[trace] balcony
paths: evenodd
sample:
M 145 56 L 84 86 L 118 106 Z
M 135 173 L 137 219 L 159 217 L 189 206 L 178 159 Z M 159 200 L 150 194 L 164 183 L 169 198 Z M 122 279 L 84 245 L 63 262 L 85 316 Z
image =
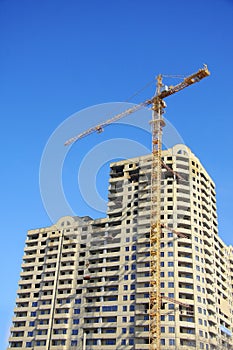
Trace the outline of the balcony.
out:
M 191 254 L 190 256 L 185 255 L 187 256 L 183 255 L 183 256 L 178 255 L 178 265 L 179 269 L 180 267 L 193 268 L 189 266 L 192 262 L 192 258 Z
M 193 274 L 191 273 L 187 274 L 179 274 L 179 282 L 183 283 L 187 283 L 185 282 L 189 283 L 192 282 L 193 278 Z
M 186 287 L 182 288 L 183 287 L 179 288 L 179 293 L 183 294 L 181 295 L 186 295 L 186 294 L 190 296 L 191 295 L 193 295 L 193 289 L 185 288 Z
M 214 270 L 212 266 L 210 265 L 205 265 L 205 269 L 207 274 L 211 274 L 211 276 L 214 272 Z
M 139 304 L 145 304 L 149 302 L 149 297 L 143 298 L 145 297 L 139 298 L 141 297 L 137 297 L 136 303 Z
M 204 243 L 204 250 L 205 254 L 209 256 L 209 257 L 212 256 L 213 252 L 213 249 L 210 242 L 210 239 L 206 238 L 203 239 Z
M 216 327 L 214 326 L 209 326 L 208 328 L 210 333 L 214 334 L 218 334 L 218 331 Z
M 208 321 L 214 324 L 217 324 L 217 320 L 215 316 L 211 314 L 211 315 L 208 316 Z M 211 310 L 210 309 L 209 306 L 208 308 L 209 304 L 207 307 L 207 309 Z
M 205 263 L 211 265 L 213 265 L 213 259 L 214 258 L 210 257 L 210 255 L 206 255 L 205 258 Z
M 212 234 L 210 229 L 205 228 L 203 229 L 204 239 L 204 243 L 208 245 L 209 246 L 211 246 L 211 242 L 210 241 L 205 239 L 206 237 L 208 238 L 212 238 Z
M 214 285 L 212 284 L 207 284 L 206 286 L 206 290 L 209 295 L 210 295 L 214 294 L 215 290 Z
M 136 319 L 135 322 L 135 326 L 142 326 L 143 327 L 148 326 L 149 322 L 148 320 L 142 320 Z
M 149 336 L 149 331 L 136 331 L 134 337 L 137 338 L 148 338 Z
M 179 321 L 179 324 L 181 328 L 186 328 L 186 329 L 190 328 L 191 329 L 192 327 L 195 328 L 195 324 L 193 319 L 193 322 L 181 321 Z
M 215 347 L 219 346 L 219 344 L 218 340 L 214 338 L 210 338 L 210 345 L 215 346 Z M 218 349 L 217 347 L 216 350 Z
M 208 304 L 215 304 L 215 297 L 211 294 L 207 294 L 207 298 L 206 296 Z
M 148 282 L 149 278 L 149 276 L 144 276 L 142 277 L 137 277 L 137 283 L 143 283 Z
M 178 270 L 180 274 L 181 272 L 183 273 L 187 272 L 185 273 L 192 275 L 193 268 L 192 264 L 180 265 L 180 263 L 178 263 Z
M 178 254 L 183 253 L 185 253 L 190 254 L 191 252 L 192 247 L 191 245 L 189 246 L 190 245 L 184 246 L 186 245 L 180 245 L 182 244 L 178 243 Z
M 134 350 L 148 350 L 148 344 L 135 344 L 134 348 L 136 349 Z M 148 338 L 148 335 L 147 336 Z

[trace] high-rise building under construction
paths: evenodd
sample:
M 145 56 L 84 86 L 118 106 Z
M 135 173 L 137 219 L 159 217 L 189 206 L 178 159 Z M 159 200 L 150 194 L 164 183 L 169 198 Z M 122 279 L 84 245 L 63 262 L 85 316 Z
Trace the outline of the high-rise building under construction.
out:
M 94 220 L 89 217 L 63 217 L 53 226 L 29 231 L 27 236 L 9 343 L 9 348 L 58 350 L 73 349 L 87 350 L 104 349 L 109 350 L 114 349 L 139 350 L 148 349 L 149 337 L 150 246 L 151 155 L 111 163 L 110 172 L 107 218 Z M 233 248 L 226 245 L 218 235 L 215 189 L 214 183 L 202 165 L 189 148 L 183 145 L 177 145 L 162 152 L 163 165 L 161 187 L 161 224 L 162 228 L 160 252 L 161 269 L 160 284 L 162 300 L 161 311 L 161 349 L 183 350 L 188 349 L 233 349 L 232 333 L 233 321 Z

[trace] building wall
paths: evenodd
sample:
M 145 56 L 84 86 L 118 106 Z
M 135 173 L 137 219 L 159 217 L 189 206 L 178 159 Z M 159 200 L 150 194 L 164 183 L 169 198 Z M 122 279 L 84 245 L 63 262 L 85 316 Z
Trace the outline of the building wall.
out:
M 150 178 L 151 156 L 144 156 L 138 158 L 112 163 L 110 168 L 109 195 L 107 218 L 95 220 L 89 218 L 67 217 L 61 218 L 57 224 L 51 227 L 28 231 L 27 237 L 10 339 L 9 347 L 41 349 L 148 349 L 149 330 L 148 311 L 149 303 L 150 259 Z M 163 226 L 161 240 L 161 294 L 171 299 L 163 299 L 161 315 L 161 349 L 230 349 L 232 345 L 232 307 L 233 254 L 232 247 L 227 247 L 218 235 L 215 190 L 215 185 L 199 161 L 188 148 L 182 145 L 178 145 L 163 152 L 163 160 L 174 172 L 163 167 L 161 189 L 161 222 Z

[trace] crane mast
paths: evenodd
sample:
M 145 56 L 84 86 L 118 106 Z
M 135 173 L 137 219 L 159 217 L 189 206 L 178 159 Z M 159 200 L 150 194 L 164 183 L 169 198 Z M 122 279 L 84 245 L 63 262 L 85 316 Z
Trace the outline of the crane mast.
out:
M 160 314 L 161 304 L 160 281 L 160 248 L 161 226 L 160 220 L 161 204 L 161 171 L 162 165 L 161 161 L 162 141 L 162 129 L 165 125 L 163 118 L 163 116 L 165 104 L 163 100 L 157 97 L 153 100 L 152 109 L 152 118 L 151 122 L 152 136 L 152 152 L 151 175 L 151 210 L 150 221 L 151 219 L 150 228 L 150 289 L 149 312 L 149 327 L 150 341 L 149 341 L 151 350 L 160 349 Z M 157 78 L 157 83 L 156 96 L 159 96 L 162 88 L 162 77 L 160 74 Z
M 84 137 L 96 132 L 102 132 L 103 128 L 124 117 L 146 106 L 152 105 L 152 120 L 150 121 L 152 134 L 152 152 L 151 175 L 151 197 L 150 226 L 150 282 L 149 305 L 149 350 L 160 350 L 161 346 L 161 305 L 162 299 L 169 300 L 174 303 L 181 304 L 186 307 L 190 307 L 178 301 L 161 295 L 160 288 L 160 251 L 161 229 L 167 227 L 161 221 L 161 180 L 162 166 L 167 167 L 162 161 L 162 144 L 163 128 L 165 124 L 163 117 L 164 109 L 166 105 L 163 99 L 193 84 L 210 75 L 210 72 L 205 64 L 204 67 L 186 78 L 181 83 L 163 90 L 162 75 L 157 75 L 157 83 L 155 96 L 118 114 L 98 125 L 92 127 L 65 142 L 65 146 L 69 145 Z M 172 230 L 177 234 L 178 238 L 186 238 L 183 234 Z M 179 177 L 178 173 L 175 177 Z

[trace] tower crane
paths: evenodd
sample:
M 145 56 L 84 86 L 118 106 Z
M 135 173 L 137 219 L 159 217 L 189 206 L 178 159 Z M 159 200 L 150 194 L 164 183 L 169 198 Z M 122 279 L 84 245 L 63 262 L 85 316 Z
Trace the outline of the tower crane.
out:
M 126 110 L 116 115 L 102 123 L 92 127 L 65 142 L 66 146 L 71 144 L 84 137 L 96 132 L 101 133 L 105 127 L 120 119 L 145 107 L 151 105 L 152 113 L 151 127 L 152 133 L 152 152 L 151 175 L 151 197 L 150 226 L 150 282 L 149 305 L 149 350 L 160 350 L 161 336 L 161 307 L 162 299 L 169 299 L 161 295 L 160 288 L 160 250 L 161 228 L 165 226 L 160 223 L 161 201 L 161 170 L 164 165 L 161 158 L 162 148 L 162 131 L 165 124 L 163 116 L 166 105 L 164 99 L 171 95 L 176 93 L 210 75 L 210 73 L 206 65 L 203 67 L 196 72 L 184 78 L 182 82 L 174 86 L 169 87 L 165 89 L 162 80 L 163 76 L 161 74 L 157 76 L 157 83 L 156 92 L 153 97 Z M 174 303 L 180 303 L 174 300 L 173 300 Z

